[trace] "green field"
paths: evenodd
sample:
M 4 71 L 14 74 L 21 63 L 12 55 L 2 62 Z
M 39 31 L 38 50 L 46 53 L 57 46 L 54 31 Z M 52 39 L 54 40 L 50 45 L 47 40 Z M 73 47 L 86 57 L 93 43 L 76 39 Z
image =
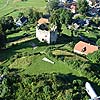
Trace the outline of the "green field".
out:
M 39 11 L 44 11 L 45 9 L 45 1 L 43 0 L 33 0 L 35 1 L 31 0 L 28 0 L 24 2 L 22 2 L 19 0 L 9 0 L 7 7 L 6 5 L 2 10 L 2 6 L 4 6 L 7 1 L 6 0 L 2 1 L 2 0 L 0 2 L 0 9 L 1 7 L 0 12 L 0 16 L 3 16 L 9 14 L 7 15 L 11 15 L 15 17 L 18 13 L 19 12 L 20 12 L 28 8 L 33 7 L 31 8 L 36 8 L 37 9 L 38 7 Z

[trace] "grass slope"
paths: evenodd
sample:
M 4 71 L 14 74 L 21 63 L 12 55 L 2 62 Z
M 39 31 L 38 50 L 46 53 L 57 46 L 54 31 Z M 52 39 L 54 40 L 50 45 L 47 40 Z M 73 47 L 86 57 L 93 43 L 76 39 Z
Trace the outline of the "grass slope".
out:
M 23 57 L 15 60 L 9 67 L 12 68 L 24 68 L 25 69 L 24 73 L 27 74 L 34 74 L 45 73 L 58 72 L 68 74 L 66 73 L 71 73 L 76 74 L 77 72 L 72 70 L 72 68 L 67 65 L 69 64 L 64 64 L 62 61 L 54 59 L 52 59 L 55 63 L 56 64 L 47 63 L 49 62 L 42 61 L 42 58 L 46 56 L 44 55 L 34 55 L 36 56 L 32 55 L 34 56 Z
M 34 7 L 32 8 L 37 8 L 41 11 L 44 11 L 45 3 L 45 1 L 43 0 L 28 0 L 24 2 L 23 2 L 19 0 L 9 0 L 9 2 L 7 6 L 6 6 L 2 9 L 0 9 L 0 17 L 6 15 L 6 14 L 15 16 L 19 13 L 18 12 L 22 11 L 27 8 Z M 2 0 L 0 2 L 0 7 L 4 6 L 6 2 L 6 0 L 2 1 Z

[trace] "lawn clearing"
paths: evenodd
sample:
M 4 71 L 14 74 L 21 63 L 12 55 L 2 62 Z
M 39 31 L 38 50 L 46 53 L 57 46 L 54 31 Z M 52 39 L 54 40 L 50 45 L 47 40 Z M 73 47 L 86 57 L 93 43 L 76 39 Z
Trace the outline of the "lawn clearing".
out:
M 66 73 L 71 73 L 75 74 L 78 72 L 75 71 L 65 63 L 62 62 L 62 61 L 54 59 L 50 59 L 52 60 L 56 63 L 55 64 L 47 63 L 49 62 L 42 61 L 42 58 L 46 56 L 44 55 L 32 55 L 34 56 L 24 57 L 20 58 L 15 60 L 9 67 L 12 68 L 17 68 L 21 69 L 22 68 L 26 70 L 21 73 L 24 74 L 22 73 L 29 74 L 34 74 L 45 73 L 58 72 L 68 74 Z

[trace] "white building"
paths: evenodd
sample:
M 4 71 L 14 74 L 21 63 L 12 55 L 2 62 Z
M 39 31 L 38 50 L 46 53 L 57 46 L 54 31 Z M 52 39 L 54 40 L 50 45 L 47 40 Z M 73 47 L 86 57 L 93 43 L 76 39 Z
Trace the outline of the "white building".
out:
M 58 27 L 55 27 L 48 29 L 47 25 L 44 21 L 44 20 L 48 21 L 46 20 L 48 19 L 42 18 L 37 22 L 41 22 L 37 24 L 39 25 L 36 26 L 36 37 L 39 41 L 43 42 L 47 42 L 49 44 L 56 43 L 57 37 L 57 29 L 56 28 Z M 43 19 L 43 24 L 42 22 Z
M 67 3 L 66 2 L 67 0 L 59 0 L 59 2 Z

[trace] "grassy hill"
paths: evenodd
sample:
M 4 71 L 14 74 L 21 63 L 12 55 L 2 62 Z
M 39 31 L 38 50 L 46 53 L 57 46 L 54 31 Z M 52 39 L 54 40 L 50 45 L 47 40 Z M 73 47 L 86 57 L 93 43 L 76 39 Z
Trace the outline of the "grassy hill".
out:
M 3 16 L 9 14 L 7 15 L 11 15 L 15 16 L 19 13 L 17 12 L 20 12 L 27 8 L 34 7 L 32 8 L 37 8 L 41 11 L 44 11 L 45 7 L 45 1 L 43 0 L 28 0 L 23 2 L 20 0 L 9 0 L 8 4 L 5 6 L 5 5 L 7 2 L 7 0 L 2 0 L 4 1 L 1 0 L 0 3 L 0 16 Z
M 98 64 L 94 64 L 90 62 L 89 61 L 85 56 L 78 55 L 74 53 L 73 54 L 73 50 L 75 43 L 76 40 L 77 42 L 77 38 L 73 36 L 72 38 L 71 35 L 72 34 L 70 30 L 67 30 L 65 26 L 63 26 L 63 33 L 68 35 L 70 36 L 66 36 L 67 40 L 63 42 L 63 39 L 59 38 L 61 39 L 59 43 L 54 45 L 47 45 L 49 44 L 39 42 L 35 37 L 35 27 L 32 26 L 28 32 L 26 32 L 22 30 L 16 33 L 15 31 L 14 33 L 7 35 L 8 44 L 7 42 L 7 49 L 2 51 L 0 51 L 0 66 L 6 66 L 13 69 L 13 68 L 20 69 L 21 69 L 21 75 L 26 74 L 32 75 L 44 73 L 51 73 L 53 72 L 65 74 L 71 74 L 76 76 L 77 77 L 81 77 L 83 81 L 84 79 L 84 78 L 91 82 L 95 84 L 94 86 L 99 94 L 100 91 L 98 87 L 100 86 L 100 80 L 99 82 L 100 75 L 96 73 L 97 69 L 99 74 L 100 70 L 100 69 Z M 22 2 L 19 0 L 9 0 L 8 4 L 1 10 L 0 8 L 0 16 L 7 15 L 11 15 L 15 17 L 17 16 L 19 12 L 24 11 L 28 11 L 25 9 L 32 7 L 44 12 L 45 10 L 45 4 L 44 0 L 28 0 L 24 2 Z M 50 59 L 56 63 L 54 64 L 42 61 L 43 57 L 48 57 L 46 58 Z M 4 7 L 2 6 L 5 5 L 6 1 L 0 1 L 0 7 Z M 36 48 L 35 49 L 32 47 L 32 43 L 34 43 L 36 44 Z M 25 37 L 24 37 L 25 33 L 27 33 L 30 35 Z

